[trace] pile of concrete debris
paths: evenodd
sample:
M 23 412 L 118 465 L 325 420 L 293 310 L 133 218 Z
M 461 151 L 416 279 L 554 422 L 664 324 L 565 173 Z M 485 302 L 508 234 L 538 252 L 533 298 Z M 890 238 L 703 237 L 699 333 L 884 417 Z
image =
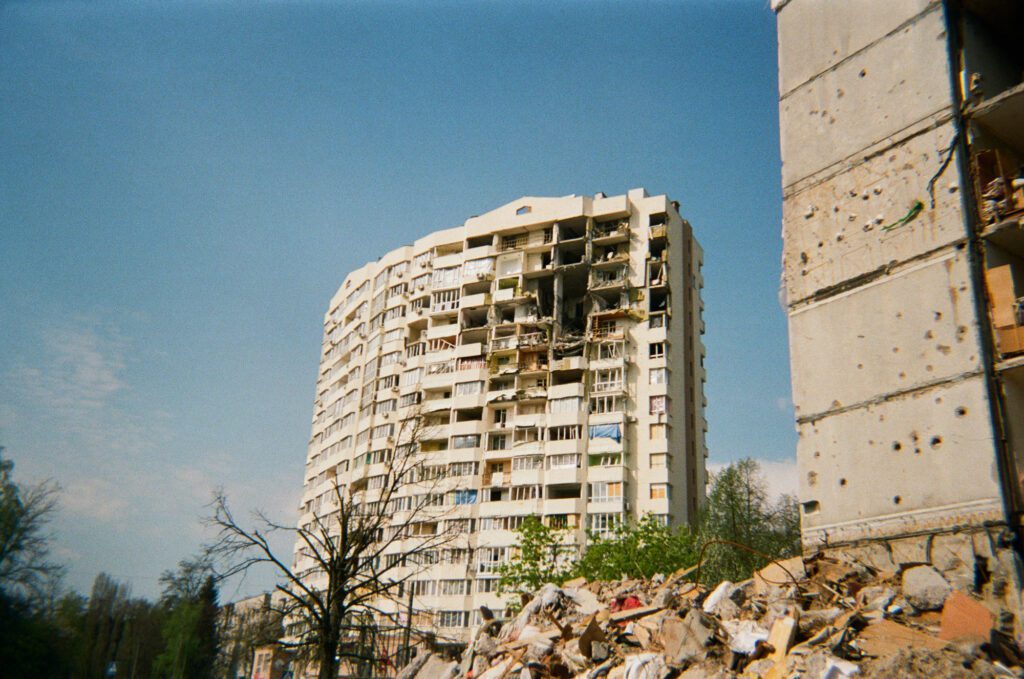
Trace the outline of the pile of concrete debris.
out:
M 888 573 L 843 556 L 819 556 L 775 562 L 744 583 L 723 582 L 711 589 L 692 584 L 693 568 L 647 581 L 587 582 L 581 579 L 558 586 L 548 584 L 526 600 L 518 616 L 499 621 L 484 610 L 485 622 L 477 629 L 460 662 L 429 653 L 420 654 L 400 675 L 400 679 L 447 677 L 469 679 L 537 679 L 541 677 L 629 679 L 724 677 L 815 678 L 923 676 L 936 677 L 988 677 L 1021 676 L 1022 659 L 1013 636 L 1013 615 L 984 602 L 967 588 L 957 588 L 930 564 L 913 564 Z

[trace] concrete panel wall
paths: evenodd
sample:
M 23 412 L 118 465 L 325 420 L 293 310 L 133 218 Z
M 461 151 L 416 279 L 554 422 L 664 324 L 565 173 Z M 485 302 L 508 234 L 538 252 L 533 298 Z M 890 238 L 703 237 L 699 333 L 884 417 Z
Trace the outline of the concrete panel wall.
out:
M 958 179 L 954 160 L 934 184 L 935 208 L 931 208 L 928 182 L 941 168 L 945 152 L 954 136 L 953 124 L 945 124 L 875 156 L 843 173 L 786 197 L 783 207 L 784 261 L 787 300 L 795 305 L 821 290 L 830 288 L 877 270 L 894 261 L 902 261 L 964 238 Z M 888 231 L 883 229 L 906 215 L 916 201 L 921 201 L 926 208 L 911 221 Z
M 790 315 L 792 354 L 793 395 L 798 419 L 820 416 L 830 411 L 855 406 L 894 392 L 918 388 L 967 373 L 981 371 L 967 261 L 963 252 L 953 249 L 932 260 L 918 264 L 827 301 L 799 309 Z
M 784 187 L 825 169 L 935 114 L 949 110 L 950 102 L 945 32 L 942 12 L 932 11 L 888 38 L 877 43 L 831 70 L 824 72 L 785 96 L 780 100 L 780 116 Z M 806 32 L 813 32 L 814 26 L 806 26 Z
M 778 13 L 780 93 L 784 95 L 796 87 L 869 45 L 898 27 L 909 19 L 929 9 L 936 9 L 941 4 L 936 0 L 886 0 L 882 2 L 837 2 L 833 0 L 806 0 L 790 2 Z
M 984 379 L 979 376 L 938 388 L 920 391 L 885 402 L 835 415 L 799 426 L 798 458 L 800 469 L 800 501 L 818 504 L 803 516 L 804 544 L 818 544 L 827 532 L 832 542 L 878 535 L 903 533 L 1001 518 L 1000 486 L 995 461 Z

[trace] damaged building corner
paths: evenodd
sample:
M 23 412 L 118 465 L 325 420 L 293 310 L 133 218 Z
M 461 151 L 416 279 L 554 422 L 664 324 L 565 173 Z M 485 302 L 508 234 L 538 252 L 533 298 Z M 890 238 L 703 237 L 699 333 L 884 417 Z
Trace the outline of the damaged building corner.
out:
M 1022 642 L 1020 531 L 1024 499 L 1024 129 L 1024 5 L 1006 0 L 904 0 L 874 5 L 869 13 L 856 4 L 785 0 L 773 2 L 779 27 L 780 139 L 783 161 L 784 281 L 790 330 L 793 390 L 797 418 L 802 534 L 806 554 L 841 552 L 882 570 L 926 563 L 1014 618 L 1016 641 Z

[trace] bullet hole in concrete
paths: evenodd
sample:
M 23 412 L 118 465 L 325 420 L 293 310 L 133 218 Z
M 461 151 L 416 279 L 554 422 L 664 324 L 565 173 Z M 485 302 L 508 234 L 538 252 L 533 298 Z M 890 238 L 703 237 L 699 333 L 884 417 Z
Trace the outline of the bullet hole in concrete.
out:
M 899 376 L 900 379 L 904 379 L 906 378 L 906 374 L 904 371 L 900 371 Z
M 812 471 L 807 474 L 808 486 L 812 486 L 816 485 L 817 479 L 817 473 Z
M 836 241 L 838 242 L 842 242 L 844 238 L 842 234 L 838 234 L 836 237 Z
M 936 321 L 940 321 L 942 317 L 942 313 L 939 311 L 935 311 L 934 314 L 934 320 Z
M 820 502 L 813 500 L 801 503 L 804 514 L 813 514 L 818 512 L 820 508 Z
M 893 497 L 893 502 L 894 504 L 898 505 L 900 504 L 902 500 L 901 496 L 898 495 Z
M 813 455 L 814 458 L 816 459 L 820 458 L 820 451 L 815 451 Z
M 958 417 L 963 417 L 967 414 L 967 410 L 965 407 L 961 406 L 955 409 L 955 415 Z
M 911 437 L 914 442 L 915 442 L 919 441 L 919 437 L 918 433 L 915 431 L 911 433 Z
M 818 248 L 822 248 L 823 246 L 823 242 L 821 241 L 819 241 L 817 245 Z
M 928 372 L 932 372 L 934 369 L 932 365 L 926 365 L 926 371 Z
M 862 69 L 859 73 L 859 77 L 863 78 L 865 77 L 867 73 L 866 69 Z
M 842 486 L 846 486 L 847 484 L 847 479 L 843 478 L 840 478 L 839 481 L 839 485 Z
M 800 259 L 802 264 L 807 264 L 809 260 L 809 258 L 806 252 L 801 252 L 800 255 Z
M 936 350 L 940 353 L 944 355 L 949 355 L 951 352 L 951 348 L 947 345 L 940 344 L 936 346 Z
M 932 448 L 937 448 L 941 445 L 943 440 L 941 436 L 933 436 L 931 439 L 930 444 Z
M 892 447 L 893 451 L 899 451 L 902 449 L 902 445 L 899 441 L 895 441 L 894 443 L 893 441 Z
M 839 206 L 834 206 L 833 208 L 833 212 L 836 213 L 840 212 L 839 211 Z
M 837 98 L 842 98 L 845 94 L 843 89 L 839 88 L 836 90 L 836 94 Z
M 958 243 L 955 247 L 956 250 L 962 250 L 965 248 L 965 244 L 963 243 Z
M 902 312 L 897 312 L 895 316 L 898 319 L 902 319 Z
M 858 363 L 857 366 L 858 369 L 863 369 L 863 367 L 864 367 L 862 363 Z
M 899 353 L 900 350 L 899 347 L 893 347 L 892 350 L 893 353 Z
M 932 339 L 934 336 L 933 331 L 929 330 L 925 332 L 924 337 L 926 339 Z

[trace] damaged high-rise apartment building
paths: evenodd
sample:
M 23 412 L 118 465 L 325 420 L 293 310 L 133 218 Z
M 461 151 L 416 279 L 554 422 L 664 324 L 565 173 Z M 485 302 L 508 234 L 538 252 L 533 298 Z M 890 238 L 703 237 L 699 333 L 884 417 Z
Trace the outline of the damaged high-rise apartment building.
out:
M 513 557 L 514 530 L 530 514 L 567 531 L 574 545 L 584 544 L 587 530 L 605 534 L 626 518 L 651 513 L 674 525 L 693 521 L 705 487 L 705 442 L 701 250 L 674 203 L 639 189 L 617 196 L 525 197 L 448 230 L 435 232 L 349 274 L 330 304 L 326 318 L 300 525 L 330 510 L 336 481 L 356 505 L 375 502 L 403 421 L 422 419 L 414 450 L 438 485 L 430 491 L 439 519 L 416 524 L 417 535 L 453 530 L 461 540 L 418 569 L 407 583 L 418 611 L 430 611 L 444 635 L 457 636 L 475 620 L 480 604 L 500 610 L 505 604 L 496 589 L 497 565 Z M 310 565 L 297 544 L 296 567 L 304 571 Z M 400 522 L 403 502 L 397 498 L 395 517 Z
M 969 573 L 977 556 L 1006 558 L 1024 506 L 1021 482 L 1024 453 L 1024 183 L 1021 177 L 1024 148 L 1024 4 L 1008 0 L 829 2 L 822 0 L 775 0 L 779 40 L 785 298 L 789 319 L 804 545 L 809 548 L 862 545 L 865 554 L 886 550 L 900 561 L 962 562 Z

